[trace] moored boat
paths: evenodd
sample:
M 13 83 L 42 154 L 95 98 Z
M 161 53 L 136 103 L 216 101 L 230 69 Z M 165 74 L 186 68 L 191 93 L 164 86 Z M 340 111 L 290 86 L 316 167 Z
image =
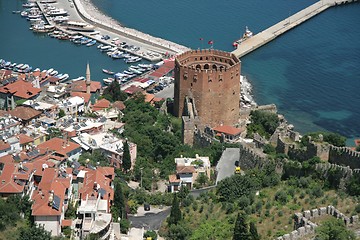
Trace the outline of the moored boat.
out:
M 245 32 L 241 38 L 233 42 L 232 46 L 236 48 L 239 44 L 240 44 L 246 40 L 252 37 L 253 36 L 253 32 L 250 31 L 246 25 L 246 27 Z
M 110 75 L 114 75 L 114 72 L 106 69 L 102 69 L 103 72 Z
M 85 45 L 89 47 L 94 45 L 98 42 L 96 40 L 91 40 L 90 42 Z
M 103 80 L 103 81 L 105 85 L 109 85 L 116 79 L 112 78 L 106 78 L 104 79 Z

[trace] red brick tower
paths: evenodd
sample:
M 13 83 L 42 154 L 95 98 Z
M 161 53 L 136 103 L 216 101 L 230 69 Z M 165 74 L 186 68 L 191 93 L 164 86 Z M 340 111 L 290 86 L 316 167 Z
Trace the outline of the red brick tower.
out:
M 201 127 L 207 126 L 214 127 L 220 125 L 233 125 L 237 123 L 240 115 L 240 60 L 234 55 L 230 53 L 211 49 L 206 50 L 194 50 L 186 52 L 178 56 L 175 61 L 175 77 L 174 100 L 174 115 L 180 117 L 184 115 L 189 115 L 188 108 L 184 106 L 186 96 L 195 107 L 194 115 L 198 116 L 200 121 Z

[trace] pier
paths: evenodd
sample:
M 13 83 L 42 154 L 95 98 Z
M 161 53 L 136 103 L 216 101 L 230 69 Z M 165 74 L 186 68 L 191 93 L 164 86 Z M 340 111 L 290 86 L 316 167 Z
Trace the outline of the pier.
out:
M 297 26 L 320 13 L 333 6 L 349 3 L 358 0 L 321 0 L 317 2 L 287 18 L 246 40 L 239 44 L 236 50 L 231 52 L 239 58 L 245 55 L 266 44 L 282 34 L 293 28 Z

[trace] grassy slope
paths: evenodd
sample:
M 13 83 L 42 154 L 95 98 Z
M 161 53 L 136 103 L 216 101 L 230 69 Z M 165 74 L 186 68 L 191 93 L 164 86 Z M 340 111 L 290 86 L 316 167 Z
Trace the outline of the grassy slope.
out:
M 354 208 L 357 203 L 356 199 L 348 196 L 341 196 L 334 191 L 325 191 L 323 196 L 318 198 L 310 196 L 305 189 L 295 188 L 295 193 L 292 198 L 289 194 L 287 204 L 281 204 L 274 200 L 275 193 L 280 190 L 286 190 L 289 188 L 284 181 L 282 184 L 272 188 L 266 188 L 262 190 L 255 200 L 251 207 L 250 220 L 255 222 L 262 239 L 272 239 L 286 233 L 290 233 L 293 229 L 293 217 L 294 213 L 330 205 L 333 205 L 343 213 L 350 217 L 354 212 Z M 238 207 L 234 205 L 234 211 L 230 211 L 226 214 L 226 207 L 222 207 L 223 203 L 215 203 L 210 199 L 198 199 L 196 202 L 197 207 L 194 207 L 194 203 L 188 207 L 182 209 L 185 221 L 190 229 L 192 229 L 193 235 L 198 231 L 210 231 L 214 232 L 214 239 L 231 239 L 235 220 L 237 215 Z M 255 205 L 258 201 L 262 201 L 262 209 L 256 213 Z M 327 218 L 321 218 L 313 221 L 319 223 Z M 162 230 L 166 229 L 165 225 Z M 300 198 L 301 192 L 303 196 Z

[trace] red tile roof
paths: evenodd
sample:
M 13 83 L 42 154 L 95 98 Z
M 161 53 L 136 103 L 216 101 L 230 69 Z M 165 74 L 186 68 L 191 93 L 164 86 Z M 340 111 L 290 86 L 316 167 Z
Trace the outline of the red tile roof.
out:
M 145 96 L 145 102 L 149 102 L 148 103 L 152 101 L 154 99 L 155 95 L 154 94 L 150 94 L 146 93 Z
M 71 227 L 72 225 L 72 220 L 70 219 L 63 219 L 61 223 L 61 226 L 64 227 Z
M 38 111 L 30 107 L 20 106 L 19 106 L 14 109 L 7 112 L 10 114 L 10 115 L 18 118 L 22 120 L 27 121 L 40 116 L 43 113 L 40 111 Z
M 176 169 L 177 173 L 194 173 L 195 171 L 195 170 L 194 166 L 177 166 Z
M 91 96 L 92 95 L 85 92 L 71 92 L 70 95 L 71 96 L 73 97 L 76 96 L 83 98 L 84 98 L 85 103 L 88 103 L 90 100 Z
M 88 197 L 93 197 L 97 198 L 101 192 L 98 190 L 102 189 L 105 191 L 105 195 L 102 196 L 102 199 L 104 199 L 108 200 L 109 208 L 110 210 L 110 201 L 112 201 L 114 197 L 114 191 L 112 187 L 111 186 L 112 179 L 111 179 L 107 177 L 111 173 L 112 178 L 114 173 L 113 174 L 114 169 L 110 170 L 112 168 L 106 167 L 108 168 L 99 168 L 95 170 L 90 170 L 89 168 L 85 175 L 83 186 L 79 191 L 80 197 L 83 201 L 84 200 Z
M 71 91 L 76 92 L 86 92 L 86 80 L 82 80 L 84 81 L 76 81 L 71 84 Z M 93 93 L 100 90 L 101 88 L 101 82 L 91 81 L 90 86 L 90 92 Z
M 110 101 L 108 101 L 108 100 L 104 98 L 99 100 L 93 105 L 92 106 L 92 110 L 94 111 L 98 111 L 106 109 L 110 107 Z
M 125 92 L 132 95 L 133 94 L 138 93 L 136 92 L 140 92 L 144 91 L 140 88 L 133 85 L 124 90 L 124 92 Z
M 226 134 L 227 135 L 237 135 L 241 133 L 242 131 L 241 129 L 226 125 L 222 126 L 219 126 L 214 128 L 213 130 L 217 132 Z
M 13 163 L 14 161 L 13 156 L 9 154 L 1 157 L 0 158 L 0 163 L 6 164 L 7 163 Z
M 24 169 L 20 167 L 20 164 L 12 163 L 8 163 L 4 165 L 4 167 L 0 176 L 0 193 L 22 193 L 24 189 L 25 182 L 29 180 L 32 169 L 30 169 L 24 170 Z
M 121 111 L 125 109 L 126 108 L 125 104 L 121 101 L 115 101 L 112 105 L 113 108 L 116 108 L 120 110 Z
M 175 175 L 169 175 L 169 182 L 172 183 L 179 183 L 180 181 L 181 180 L 177 178 L 177 175 L 173 174 Z
M 18 137 L 19 137 L 19 141 L 21 145 L 24 144 L 34 142 L 34 139 L 27 135 L 23 134 L 19 134 Z
M 7 143 L 3 142 L 5 141 L 0 141 L 0 151 L 3 151 L 9 149 L 10 151 L 11 147 L 9 143 Z
M 6 93 L 14 94 L 14 96 L 25 99 L 28 99 L 33 97 L 37 95 L 41 92 L 41 89 L 33 87 L 32 83 L 21 80 L 16 81 L 0 88 L 0 92 L 3 93 L 8 94 Z
M 58 178 L 58 169 L 48 168 L 44 169 L 41 181 L 38 186 L 38 190 L 34 191 L 32 198 L 33 202 L 32 209 L 32 216 L 62 216 L 62 210 L 64 202 L 66 189 L 69 188 L 71 179 L 70 177 L 66 178 Z M 60 200 L 58 209 L 56 209 L 53 202 L 56 195 Z
M 38 148 L 41 149 L 47 149 L 51 151 L 54 151 L 62 155 L 66 155 L 70 152 L 74 150 L 79 148 L 80 150 L 81 146 L 80 145 L 71 141 L 64 141 L 64 139 L 58 138 L 53 138 L 49 140 L 38 145 Z

